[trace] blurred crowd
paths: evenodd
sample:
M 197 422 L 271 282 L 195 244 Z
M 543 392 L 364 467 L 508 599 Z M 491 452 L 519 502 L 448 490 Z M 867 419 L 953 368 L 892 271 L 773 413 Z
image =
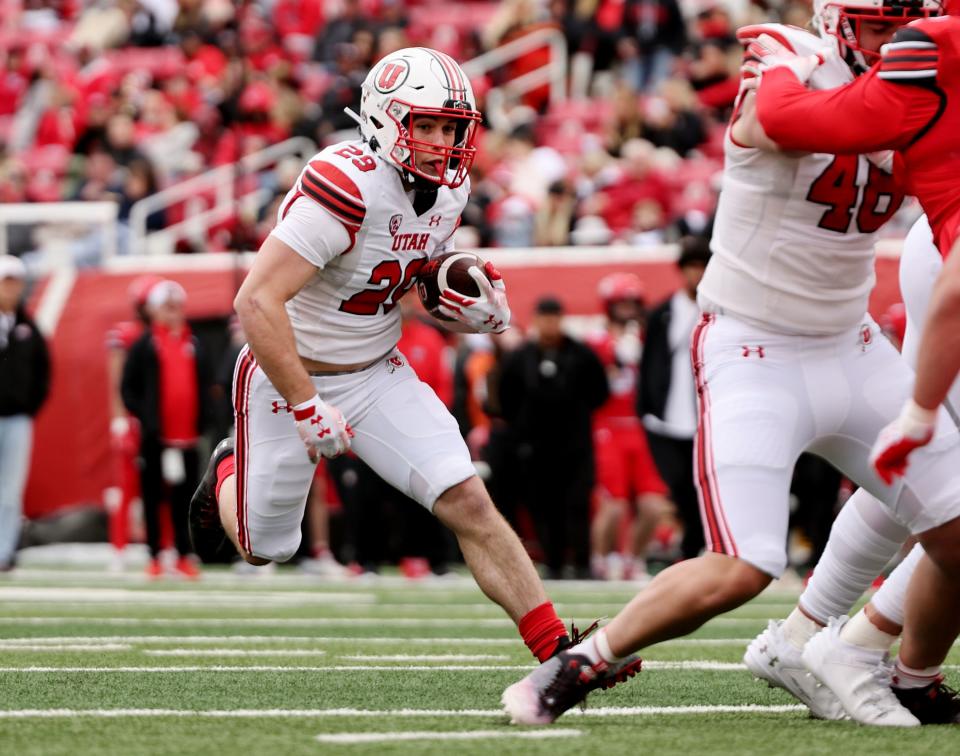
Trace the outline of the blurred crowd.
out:
M 479 106 L 487 115 L 473 176 L 473 198 L 464 219 L 464 246 L 545 246 L 622 241 L 637 245 L 656 244 L 687 234 L 708 234 L 718 186 L 723 128 L 737 89 L 739 49 L 733 33 L 740 24 L 769 19 L 804 25 L 810 14 L 806 3 L 724 0 L 511 0 L 449 4 L 425 0 L 2 0 L 0 19 L 0 197 L 1 201 L 107 200 L 117 202 L 122 225 L 137 201 L 179 181 L 295 136 L 306 136 L 319 146 L 356 134 L 344 107 L 358 109 L 360 84 L 372 64 L 394 49 L 421 44 L 441 49 L 461 61 L 543 28 L 560 29 L 567 42 L 573 98 L 551 103 L 547 86 L 487 108 L 490 89 L 550 61 L 546 46 L 473 78 Z M 258 191 L 258 201 L 241 207 L 177 251 L 256 249 L 272 225 L 275 202 L 295 179 L 301 165 L 282 162 L 272 169 L 234 176 L 239 196 Z M 182 219 L 186 206 L 175 203 L 149 214 L 147 228 L 153 231 Z M 25 232 L 11 235 L 11 249 L 19 254 L 37 247 L 35 235 Z

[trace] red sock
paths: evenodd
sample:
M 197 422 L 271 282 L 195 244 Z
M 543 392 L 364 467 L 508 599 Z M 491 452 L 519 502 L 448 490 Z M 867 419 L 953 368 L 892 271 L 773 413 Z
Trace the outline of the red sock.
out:
M 523 640 L 540 662 L 544 662 L 552 656 L 561 640 L 568 638 L 568 634 L 562 622 L 557 615 L 551 602 L 547 601 L 533 609 L 521 618 L 518 628 Z
M 215 494 L 218 501 L 221 487 L 225 479 L 230 476 L 235 474 L 235 454 L 230 454 L 222 459 L 217 466 L 216 475 L 216 481 Z

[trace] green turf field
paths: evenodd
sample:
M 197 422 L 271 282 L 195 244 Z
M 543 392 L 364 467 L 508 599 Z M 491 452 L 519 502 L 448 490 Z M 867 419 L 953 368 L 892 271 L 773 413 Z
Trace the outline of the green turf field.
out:
M 946 727 L 893 731 L 814 721 L 787 694 L 757 684 L 739 662 L 744 645 L 772 618 L 786 615 L 796 593 L 772 590 L 745 607 L 710 623 L 691 637 L 646 651 L 647 668 L 633 682 L 590 697 L 586 712 L 571 712 L 550 728 L 511 728 L 498 708 L 502 689 L 525 674 L 533 661 L 508 619 L 466 579 L 411 583 L 398 578 L 329 582 L 287 571 L 249 577 L 208 570 L 199 583 L 148 583 L 137 574 L 109 576 L 90 571 L 28 568 L 0 580 L 0 755 L 154 754 L 475 754 L 776 754 L 960 754 L 960 731 Z M 633 593 L 627 584 L 553 583 L 547 587 L 562 616 L 582 624 L 614 613 Z

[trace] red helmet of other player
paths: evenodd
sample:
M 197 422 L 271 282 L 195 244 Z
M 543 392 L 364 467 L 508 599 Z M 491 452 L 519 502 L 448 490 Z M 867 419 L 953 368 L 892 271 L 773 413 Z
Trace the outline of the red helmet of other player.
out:
M 640 278 L 635 274 L 623 272 L 608 274 L 598 282 L 598 295 L 602 302 L 608 318 L 616 322 L 624 322 L 640 319 L 645 301 L 645 290 Z

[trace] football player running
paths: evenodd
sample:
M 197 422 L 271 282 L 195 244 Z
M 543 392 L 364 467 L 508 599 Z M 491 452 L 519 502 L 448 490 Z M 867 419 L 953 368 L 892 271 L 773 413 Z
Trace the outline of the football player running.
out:
M 725 142 L 726 165 L 712 246 L 714 253 L 698 292 L 703 315 L 690 346 L 700 402 L 700 419 L 696 443 L 698 482 L 709 553 L 664 570 L 597 635 L 562 653 L 504 692 L 504 705 L 515 723 L 548 723 L 585 697 L 592 677 L 641 647 L 691 632 L 706 621 L 753 598 L 785 569 L 789 484 L 795 462 L 803 450 L 820 454 L 891 507 L 920 539 L 941 536 L 960 515 L 960 482 L 954 473 L 960 458 L 960 436 L 941 422 L 937 441 L 922 451 L 922 463 L 907 472 L 907 485 L 888 486 L 878 477 L 867 458 L 871 442 L 908 395 L 913 374 L 867 314 L 867 299 L 873 283 L 873 234 L 897 209 L 904 195 L 886 167 L 889 155 L 853 156 L 783 154 L 757 127 L 745 87 Z M 827 89 L 851 80 L 859 70 L 842 58 L 822 55 L 827 40 L 790 27 L 759 27 L 785 47 L 826 60 L 811 69 L 811 86 Z M 918 5 L 907 8 L 890 0 L 883 3 L 884 12 L 857 24 L 858 50 L 877 52 L 903 22 L 932 10 Z M 905 725 L 918 722 L 893 699 Z M 827 716 L 841 716 L 835 699 Z
M 191 504 L 191 528 L 198 555 L 209 557 L 233 549 L 254 566 L 292 558 L 300 542 L 300 526 L 316 460 L 353 451 L 389 483 L 430 510 L 456 534 L 466 561 L 482 590 L 515 620 L 528 647 L 542 661 L 571 642 L 517 536 L 496 509 L 475 471 L 456 422 L 432 390 L 420 381 L 396 346 L 402 329 L 398 301 L 416 282 L 418 272 L 428 259 L 448 251 L 470 190 L 468 174 L 476 153 L 474 138 L 480 117 L 469 80 L 457 63 L 441 52 L 413 47 L 387 55 L 363 82 L 359 120 L 361 139 L 332 145 L 310 159 L 279 209 L 277 226 L 263 244 L 234 302 L 248 341 L 234 368 L 235 437 L 219 444 Z M 447 311 L 452 329 L 467 332 L 502 332 L 511 321 L 504 286 L 498 272 L 489 265 L 478 298 L 460 299 Z M 615 674 L 631 674 L 629 662 Z

